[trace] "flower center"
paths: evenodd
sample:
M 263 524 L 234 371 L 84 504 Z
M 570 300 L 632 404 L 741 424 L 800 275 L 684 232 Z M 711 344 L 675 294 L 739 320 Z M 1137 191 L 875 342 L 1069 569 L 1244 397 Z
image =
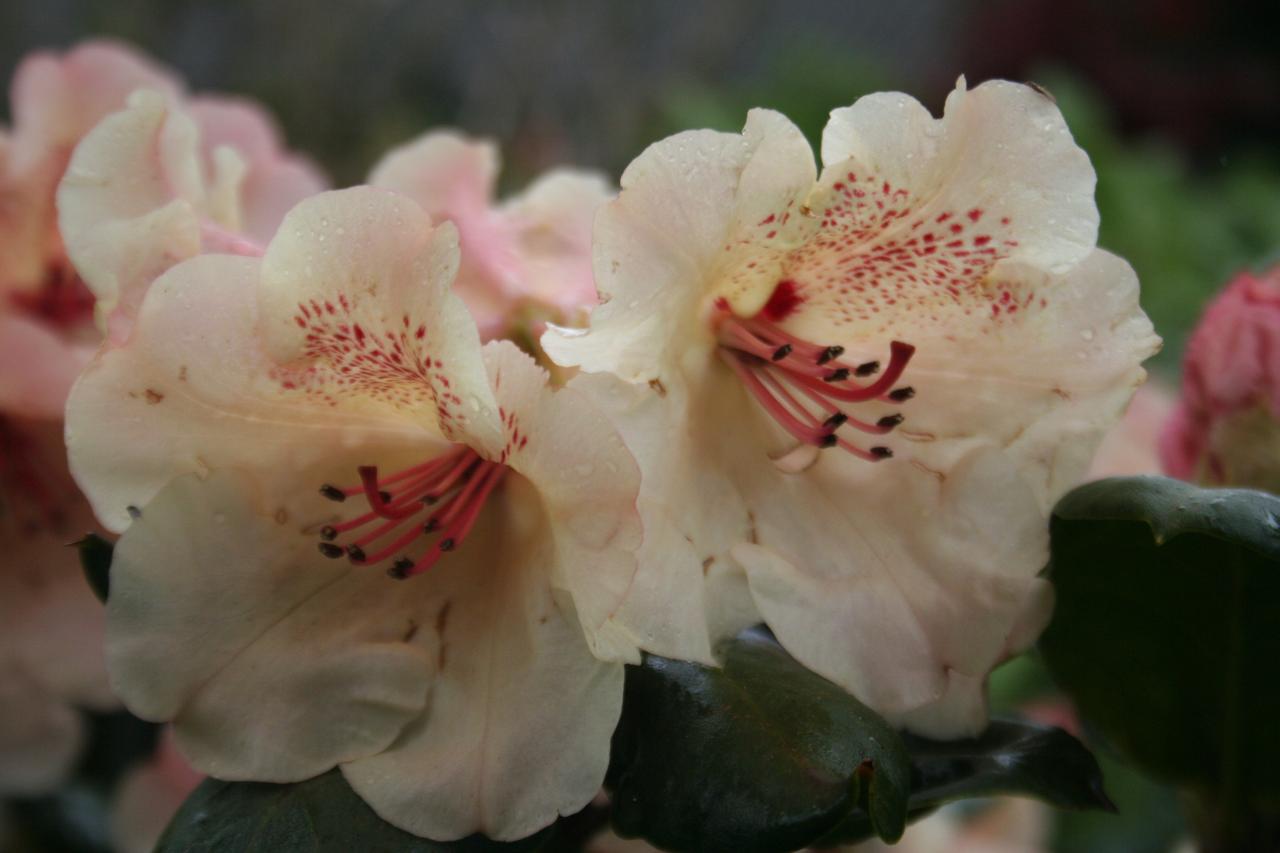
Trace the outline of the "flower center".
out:
M 765 311 L 750 319 L 736 317 L 724 302 L 716 319 L 721 358 L 733 369 L 745 387 L 779 425 L 800 442 L 822 448 L 837 447 L 869 462 L 890 458 L 894 452 L 882 443 L 864 449 L 839 433 L 844 426 L 871 435 L 887 435 L 904 420 L 900 412 L 878 416 L 873 420 L 860 419 L 849 411 L 853 404 L 875 401 L 901 403 L 913 398 L 915 391 L 909 385 L 895 388 L 916 348 L 901 341 L 891 341 L 888 364 L 884 368 L 878 360 L 856 364 L 842 361 L 843 347 L 836 345 L 823 346 L 805 341 L 782 330 Z M 877 377 L 863 384 L 855 379 Z
M 320 490 L 325 497 L 337 502 L 363 494 L 370 509 L 365 514 L 322 528 L 319 549 L 326 557 L 337 558 L 345 554 L 354 564 L 369 565 L 396 558 L 387 572 L 392 578 L 403 579 L 428 571 L 445 553 L 459 548 L 475 524 L 487 499 L 508 471 L 505 465 L 485 460 L 466 445 L 457 446 L 441 456 L 380 478 L 376 466 L 359 466 L 360 485 L 347 488 L 326 484 Z M 404 553 L 420 539 L 438 534 L 437 538 L 422 556 L 415 560 Z
M 19 311 L 28 316 L 38 320 L 43 324 L 67 331 L 92 321 L 95 299 L 70 264 L 65 262 L 50 264 L 44 283 L 37 291 L 13 293 L 10 297 Z

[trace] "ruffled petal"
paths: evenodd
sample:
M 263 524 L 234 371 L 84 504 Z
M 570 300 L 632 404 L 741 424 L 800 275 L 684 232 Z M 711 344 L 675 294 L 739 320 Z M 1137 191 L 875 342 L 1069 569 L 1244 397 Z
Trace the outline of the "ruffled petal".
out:
M 558 557 L 550 523 L 530 482 L 508 477 L 504 501 L 485 516 L 464 546 L 416 582 L 423 581 L 423 632 L 437 641 L 437 668 L 427 711 L 381 754 L 345 765 L 343 771 L 355 790 L 386 820 L 411 832 L 442 841 L 479 831 L 497 840 L 518 840 L 583 807 L 598 793 L 608 763 L 609 743 L 621 709 L 623 665 L 598 661 L 585 642 L 570 600 L 554 593 L 552 564 Z
M 759 543 L 735 546 L 733 556 L 745 567 L 756 604 L 783 645 L 805 665 L 839 684 L 878 711 L 931 737 L 974 736 L 986 723 L 985 689 L 978 689 L 992 667 L 1032 641 L 1047 619 L 1047 585 L 1035 577 L 1047 558 L 1047 530 L 1038 507 L 1010 461 L 994 451 L 971 454 L 940 479 L 905 462 L 866 463 L 846 457 L 828 456 L 803 475 L 744 482 L 742 488 L 753 496 Z M 941 703 L 946 713 L 927 713 Z
M 325 559 L 316 552 L 314 531 L 332 512 L 318 496 L 286 502 L 269 498 L 249 476 L 220 470 L 203 481 L 193 475 L 177 479 L 149 504 L 116 546 L 108 611 L 107 652 L 113 686 L 133 712 L 148 720 L 173 720 L 180 747 L 197 769 L 223 779 L 286 782 L 309 778 L 342 762 L 381 752 L 423 708 L 434 660 L 411 642 L 414 610 L 400 588 L 383 575 Z
M 628 380 L 649 381 L 669 367 L 669 359 L 678 358 L 680 342 L 710 337 L 699 327 L 699 305 L 706 295 L 705 275 L 720 259 L 733 217 L 737 183 L 752 153 L 741 135 L 708 131 L 688 131 L 652 144 L 622 174 L 619 199 L 603 207 L 597 215 L 594 234 L 594 272 L 601 303 L 592 313 L 590 331 L 550 329 L 542 338 L 542 347 L 558 365 L 580 367 L 590 372 L 610 372 Z
M 542 176 L 520 195 L 503 205 L 500 211 L 521 264 L 520 279 L 515 285 L 519 293 L 558 310 L 562 317 L 573 319 L 598 301 L 591 265 L 593 221 L 601 205 L 612 197 L 612 190 L 604 176 L 592 172 L 559 169 Z
M 140 92 L 130 98 L 128 108 L 105 119 L 79 144 L 58 190 L 59 225 L 68 255 L 98 301 L 97 316 L 103 328 L 113 313 L 124 319 L 118 333 L 123 335 L 152 281 L 175 263 L 201 250 L 201 224 L 197 210 L 205 203 L 204 186 L 196 153 L 197 131 L 189 118 L 169 107 L 163 97 L 153 92 Z
M 422 209 L 406 198 L 375 188 L 360 187 L 320 194 L 298 205 L 286 218 L 263 260 L 261 289 L 262 333 L 267 351 L 291 372 L 300 389 L 318 400 L 361 399 L 367 406 L 437 424 L 446 438 L 463 441 L 492 457 L 502 448 L 499 417 L 480 354 L 479 334 L 463 303 L 450 290 L 460 260 L 456 229 L 447 224 L 433 229 Z
M 429 424 L 423 425 L 344 398 L 335 405 L 315 401 L 264 352 L 259 337 L 260 260 L 207 254 L 172 268 L 154 284 L 139 315 L 135 333 L 126 345 L 102 351 L 77 382 L 68 401 L 66 439 L 72 470 L 103 524 L 117 532 L 130 525 L 130 507 L 143 507 L 174 476 L 224 467 L 239 467 L 257 471 L 267 489 L 280 494 L 297 487 L 299 475 L 332 456 L 334 445 L 371 458 L 394 452 L 444 446 Z M 319 478 L 307 490 L 320 487 Z
M 246 173 L 239 187 L 238 212 L 240 231 L 263 246 L 271 239 L 286 213 L 303 199 L 327 189 L 328 181 L 310 161 L 285 149 L 281 133 L 273 117 L 259 103 L 243 98 L 204 95 L 190 100 L 186 108 L 199 127 L 208 169 L 213 170 L 212 153 L 224 146 L 234 150 L 244 161 Z
M 940 471 L 975 445 L 1000 447 L 1016 461 L 1045 513 L 1060 495 L 1081 480 L 1104 433 L 1118 421 L 1128 401 L 1147 376 L 1139 364 L 1158 351 L 1160 341 L 1138 303 L 1138 282 L 1127 262 L 1100 249 L 1065 275 L 1055 275 L 1021 265 L 1003 265 L 993 276 L 993 286 L 1012 292 L 1035 294 L 1024 309 L 992 322 L 982 335 L 922 338 L 902 381 L 915 389 L 915 398 L 895 408 L 906 417 L 893 435 L 894 452 Z
M 570 388 L 550 389 L 546 372 L 510 342 L 491 342 L 485 346 L 486 363 L 499 402 L 507 441 L 502 455 L 508 465 L 531 481 L 545 506 L 556 543 L 557 557 L 553 565 L 552 583 L 570 594 L 592 651 L 601 659 L 639 662 L 638 645 L 613 622 L 614 614 L 631 589 L 637 569 L 633 553 L 642 539 L 636 503 L 640 480 L 639 469 L 611 423 L 586 396 Z
M 122 43 L 99 39 L 84 42 L 62 55 L 40 52 L 29 55 L 15 71 L 12 86 L 14 126 L 14 169 L 22 172 L 51 154 L 63 159 L 81 138 L 104 117 L 123 106 L 131 93 L 144 88 L 158 91 L 169 97 L 180 95 L 180 85 L 167 69 L 162 68 Z

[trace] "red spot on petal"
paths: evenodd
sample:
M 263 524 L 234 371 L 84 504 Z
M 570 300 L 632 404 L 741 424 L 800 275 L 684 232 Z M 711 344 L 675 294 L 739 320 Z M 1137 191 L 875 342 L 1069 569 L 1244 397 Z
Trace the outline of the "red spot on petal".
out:
M 764 317 L 773 322 L 779 322 L 792 314 L 805 299 L 799 292 L 798 285 L 794 280 L 787 279 L 779 282 L 771 296 L 761 312 Z

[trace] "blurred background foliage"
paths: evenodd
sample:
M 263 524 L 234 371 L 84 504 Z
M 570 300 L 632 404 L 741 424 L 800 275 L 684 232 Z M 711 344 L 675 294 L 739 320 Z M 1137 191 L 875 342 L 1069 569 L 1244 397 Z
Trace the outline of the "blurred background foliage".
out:
M 828 111 L 871 91 L 900 88 L 938 111 L 959 73 L 972 85 L 991 77 L 1036 81 L 1051 90 L 1097 169 L 1102 245 L 1126 257 L 1140 273 L 1144 304 L 1167 344 L 1153 368 L 1174 382 L 1182 344 L 1206 299 L 1236 271 L 1280 261 L 1280 57 L 1274 3 L 1210 0 L 913 0 L 907 4 L 870 0 L 655 0 L 639 3 L 552 0 L 537 3 L 410 0 L 115 0 L 5 0 L 0 5 L 0 77 L 7 79 L 22 54 L 37 47 L 61 47 L 94 34 L 126 39 L 180 70 L 195 88 L 234 91 L 262 99 L 276 112 L 292 145 L 310 152 L 340 184 L 357 183 L 386 148 L 432 127 L 453 126 L 500 141 L 506 161 L 502 187 L 518 188 L 546 166 L 572 162 L 617 174 L 647 143 L 690 126 L 739 129 L 750 106 L 772 106 L 790 115 L 816 143 Z M 1055 850 L 1166 851 L 1184 832 L 1172 796 L 1106 756 L 1109 789 L 1122 815 L 1065 816 L 1058 821 Z M 995 709 L 1055 708 L 1052 689 L 1035 659 L 1027 656 L 995 673 Z

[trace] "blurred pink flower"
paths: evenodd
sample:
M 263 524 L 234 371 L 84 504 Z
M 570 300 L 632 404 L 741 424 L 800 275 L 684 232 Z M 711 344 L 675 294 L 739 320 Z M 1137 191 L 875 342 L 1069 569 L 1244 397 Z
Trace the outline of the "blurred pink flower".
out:
M 1136 393 L 1121 420 L 1107 434 L 1095 455 L 1087 476 L 1091 480 L 1109 477 L 1161 473 L 1162 469 L 1158 455 L 1158 443 L 1162 429 L 1172 415 L 1175 403 L 1174 395 L 1161 383 L 1155 380 L 1149 380 Z
M 68 391 L 102 337 L 94 325 L 95 295 L 74 269 L 59 232 L 56 194 L 78 144 L 104 119 L 124 107 L 134 90 L 145 89 L 167 103 L 182 103 L 182 87 L 173 75 L 123 45 L 91 40 L 63 54 L 39 51 L 22 60 L 11 86 L 12 130 L 0 129 L 0 533 L 6 548 L 0 563 L 0 792 L 34 794 L 56 786 L 77 758 L 82 726 L 74 707 L 109 708 L 116 704 L 108 689 L 102 648 L 104 615 L 80 573 L 76 552 L 67 543 L 95 526 L 93 516 L 68 474 L 61 422 Z M 251 236 L 270 235 L 288 203 L 322 188 L 323 182 L 304 162 L 283 153 L 273 124 L 256 106 L 214 98 L 191 101 L 191 113 L 204 128 L 204 148 L 191 150 L 200 168 L 211 172 L 215 158 L 229 163 L 227 144 L 239 150 L 232 199 L 244 213 L 244 230 Z M 82 211 L 84 220 L 106 219 L 112 207 L 100 203 Z M 119 243 L 122 231 L 104 237 Z
M 434 131 L 390 151 L 374 169 L 369 181 L 372 185 L 404 194 L 416 201 L 436 223 L 450 219 L 458 229 L 463 250 L 462 265 L 455 288 L 466 303 L 486 339 L 522 332 L 536 342 L 546 321 L 581 326 L 597 297 L 592 271 L 591 234 L 593 218 L 600 205 L 612 196 L 607 179 L 593 172 L 565 168 L 549 171 L 516 197 L 495 204 L 495 186 L 500 165 L 496 145 L 486 140 L 473 139 L 451 131 Z
M 1160 459 L 1170 475 L 1207 484 L 1253 487 L 1280 492 L 1280 430 L 1276 427 L 1280 412 L 1280 265 L 1260 276 L 1247 272 L 1238 275 L 1208 306 L 1190 340 L 1185 353 L 1181 401 L 1159 440 Z

